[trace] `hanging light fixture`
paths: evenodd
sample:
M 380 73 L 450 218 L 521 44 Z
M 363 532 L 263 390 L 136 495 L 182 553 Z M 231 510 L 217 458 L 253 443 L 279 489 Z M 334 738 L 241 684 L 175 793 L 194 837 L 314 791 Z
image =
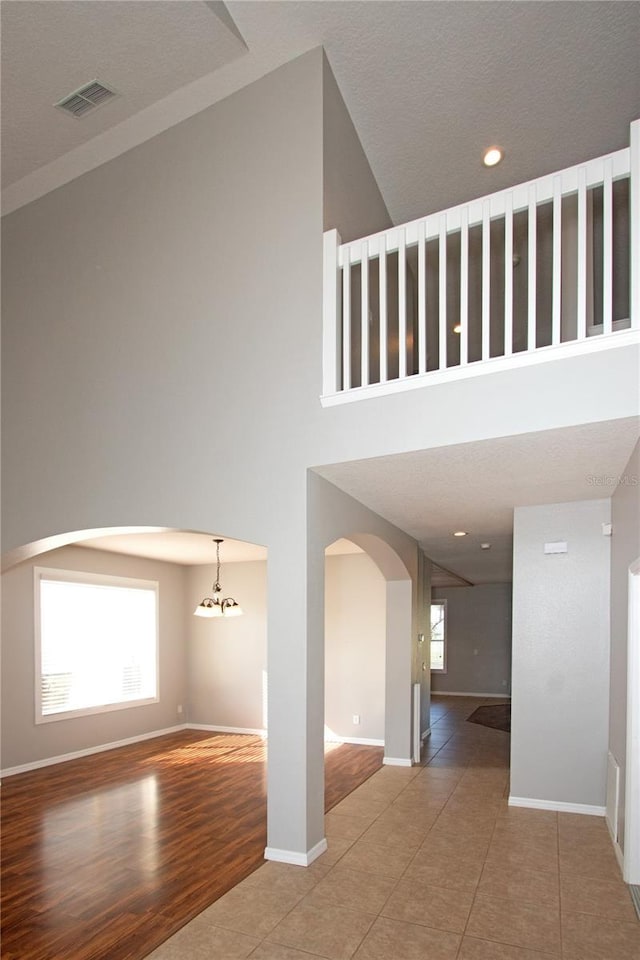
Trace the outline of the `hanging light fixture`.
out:
M 229 617 L 238 616 L 244 613 L 238 603 L 232 597 L 222 598 L 222 590 L 220 582 L 220 545 L 224 540 L 217 538 L 214 541 L 216 545 L 216 560 L 217 566 L 216 575 L 216 579 L 213 585 L 213 598 L 209 597 L 205 597 L 195 610 L 193 615 L 201 617 L 208 618 L 224 616 Z

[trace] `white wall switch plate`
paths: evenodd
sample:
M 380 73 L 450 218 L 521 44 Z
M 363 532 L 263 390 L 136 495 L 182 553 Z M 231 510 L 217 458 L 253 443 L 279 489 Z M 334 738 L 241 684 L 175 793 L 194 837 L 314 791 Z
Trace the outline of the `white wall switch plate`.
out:
M 562 554 L 568 552 L 568 547 L 567 542 L 563 541 L 556 541 L 552 542 L 548 542 L 544 544 L 544 554 Z

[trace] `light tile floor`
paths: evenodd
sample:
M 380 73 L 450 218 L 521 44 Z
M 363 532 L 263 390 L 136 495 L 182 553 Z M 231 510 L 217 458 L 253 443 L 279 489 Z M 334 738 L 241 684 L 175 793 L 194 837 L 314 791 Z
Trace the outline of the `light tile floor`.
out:
M 151 954 L 149 960 L 308 960 L 498 960 L 640 960 L 640 924 L 620 872 L 604 821 L 600 818 L 508 807 L 509 736 L 503 733 L 464 721 L 483 699 L 433 697 L 432 734 L 426 744 L 424 765 L 411 768 L 384 767 L 332 810 L 326 817 L 327 852 L 308 868 L 266 863 Z

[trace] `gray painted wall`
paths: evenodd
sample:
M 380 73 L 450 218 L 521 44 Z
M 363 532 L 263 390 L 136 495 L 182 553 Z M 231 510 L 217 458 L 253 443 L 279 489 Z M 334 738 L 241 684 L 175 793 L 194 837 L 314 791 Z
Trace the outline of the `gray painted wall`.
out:
M 378 531 L 413 557 L 407 569 L 417 579 L 416 544 L 351 501 L 307 491 L 307 471 L 310 466 L 632 415 L 636 412 L 637 349 L 620 349 L 326 410 L 320 404 L 322 365 L 322 233 L 324 218 L 348 195 L 350 232 L 369 222 L 374 187 L 356 137 L 332 149 L 329 131 L 349 128 L 338 97 L 328 95 L 322 52 L 316 49 L 225 100 L 3 219 L 3 549 L 5 553 L 53 536 L 72 543 L 78 531 L 133 525 L 160 526 L 219 534 L 268 545 L 270 721 L 269 781 L 270 845 L 305 852 L 321 837 L 323 660 L 324 546 L 355 530 Z M 386 733 L 400 754 L 408 748 L 407 689 L 417 657 L 412 646 L 421 618 L 414 589 L 410 638 L 399 637 L 403 700 Z
M 511 692 L 511 616 L 512 596 L 511 583 L 499 583 L 482 585 L 433 590 L 433 600 L 447 600 L 447 670 L 445 674 L 433 673 L 431 680 L 433 693 L 446 692 L 483 693 L 505 695 Z
M 631 564 L 640 557 L 640 442 L 636 447 L 617 485 L 611 502 L 613 530 L 611 545 L 611 652 L 610 667 L 611 675 L 609 720 L 610 724 L 609 749 L 620 767 L 620 791 L 618 815 L 618 837 L 620 845 L 624 849 L 624 820 L 626 752 L 627 694 L 627 635 L 628 613 L 628 571 Z M 615 484 L 615 478 L 608 479 Z
M 609 704 L 609 591 L 611 539 L 602 535 L 602 524 L 610 521 L 611 505 L 609 499 L 516 508 L 514 518 L 511 785 L 511 796 L 548 801 L 604 807 L 605 800 Z M 565 540 L 568 544 L 567 554 L 544 555 L 544 543 Z
M 184 629 L 185 569 L 176 565 L 79 547 L 67 547 L 41 555 L 35 562 L 24 562 L 2 575 L 2 769 L 8 768 L 172 727 L 183 720 L 176 710 L 179 704 L 184 706 L 186 697 L 186 650 Z M 34 565 L 159 581 L 159 703 L 35 725 L 34 622 Z
M 323 183 L 324 207 L 323 211 L 324 229 L 337 229 L 344 243 L 386 229 L 393 224 L 349 114 L 326 57 L 323 57 Z

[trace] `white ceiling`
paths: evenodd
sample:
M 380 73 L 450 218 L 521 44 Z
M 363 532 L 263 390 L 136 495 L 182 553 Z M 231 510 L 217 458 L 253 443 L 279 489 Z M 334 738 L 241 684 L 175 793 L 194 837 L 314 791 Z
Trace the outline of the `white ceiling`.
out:
M 77 545 L 84 547 L 190 566 L 195 565 L 216 564 L 216 551 L 213 535 L 184 531 L 164 531 L 155 533 L 114 534 L 88 539 Z M 267 559 L 267 547 L 231 539 L 225 539 L 220 548 L 220 563 L 260 561 Z M 346 539 L 340 539 L 327 548 L 326 553 L 331 556 L 360 553 L 364 551 Z
M 622 475 L 640 432 L 640 422 L 635 418 L 622 420 L 478 442 L 316 468 L 321 475 L 417 539 L 428 556 L 438 564 L 474 583 L 505 582 L 512 579 L 513 508 L 519 506 L 611 497 L 615 489 L 615 478 Z M 453 537 L 454 531 L 467 531 L 466 537 Z M 489 550 L 480 549 L 483 541 L 492 544 Z
M 605 2 L 403 2 L 318 2 L 314 0 L 235 2 L 92 0 L 31 0 L 27 3 L 7 0 L 1 4 L 2 38 L 4 210 L 9 211 L 131 147 L 227 95 L 309 49 L 323 44 L 393 219 L 400 222 L 627 145 L 629 122 L 640 114 L 640 4 Z M 80 120 L 65 116 L 51 104 L 94 76 L 116 88 L 121 96 Z M 489 172 L 478 163 L 482 148 L 496 141 L 506 150 L 504 163 Z

